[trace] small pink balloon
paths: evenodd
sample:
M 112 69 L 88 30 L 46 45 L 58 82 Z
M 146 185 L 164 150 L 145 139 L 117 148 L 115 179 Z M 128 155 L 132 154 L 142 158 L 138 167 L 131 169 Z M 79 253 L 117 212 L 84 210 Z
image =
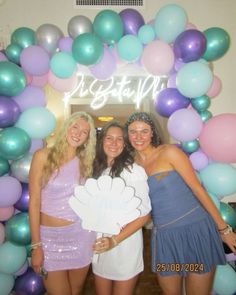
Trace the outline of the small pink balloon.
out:
M 78 82 L 78 78 L 76 74 L 75 74 L 68 78 L 64 79 L 59 78 L 54 75 L 51 71 L 49 71 L 48 78 L 48 83 L 56 90 L 60 92 L 67 92 L 71 91 L 77 86 Z
M 4 242 L 5 238 L 5 228 L 3 224 L 1 222 L 0 224 L 0 244 L 2 244 Z
M 32 83 L 33 78 L 32 75 L 31 75 L 27 73 L 25 73 L 26 81 L 27 86 L 28 85 Z
M 215 74 L 213 77 L 213 81 L 211 86 L 209 90 L 207 91 L 206 95 L 211 98 L 215 98 L 220 92 L 222 88 L 222 83 L 220 79 Z
M 48 82 L 48 72 L 47 74 L 40 76 L 32 76 L 32 78 L 31 85 L 41 87 L 45 86 Z
M 0 221 L 5 221 L 12 217 L 14 213 L 14 207 L 12 206 L 8 206 L 10 207 L 0 207 Z

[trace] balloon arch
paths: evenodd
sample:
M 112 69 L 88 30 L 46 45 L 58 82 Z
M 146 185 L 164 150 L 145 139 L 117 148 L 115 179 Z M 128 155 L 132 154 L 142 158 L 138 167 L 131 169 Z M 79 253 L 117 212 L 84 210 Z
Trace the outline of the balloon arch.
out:
M 43 24 L 35 31 L 26 27 L 17 28 L 11 36 L 11 42 L 4 51 L 0 52 L 0 230 L 0 275 L 1 295 L 8 295 L 14 287 L 15 292 L 40 295 L 44 293 L 41 278 L 34 274 L 28 262 L 30 239 L 28 220 L 28 174 L 33 152 L 43 146 L 43 140 L 55 129 L 56 119 L 52 112 L 46 108 L 47 99 L 44 90 L 47 85 L 61 93 L 71 94 L 77 86 L 80 65 L 86 66 L 93 77 L 99 80 L 106 80 L 113 76 L 122 62 L 131 63 L 139 62 L 148 75 L 168 77 L 167 88 L 163 89 L 155 94 L 153 107 L 158 114 L 168 119 L 167 127 L 170 134 L 179 144 L 182 149 L 188 154 L 193 166 L 222 216 L 231 227 L 236 227 L 236 214 L 232 207 L 220 201 L 223 197 L 236 192 L 236 170 L 231 164 L 236 163 L 236 113 L 226 113 L 215 116 L 208 110 L 212 100 L 221 92 L 221 80 L 211 70 L 211 63 L 224 55 L 230 47 L 230 36 L 223 28 L 211 27 L 202 32 L 189 22 L 185 10 L 177 5 L 171 4 L 162 7 L 156 14 L 155 18 L 146 23 L 142 15 L 134 9 L 125 9 L 118 13 L 112 10 L 103 10 L 98 13 L 93 21 L 82 15 L 74 16 L 68 23 L 68 36 L 64 36 L 61 30 L 53 24 Z M 231 265 L 217 267 L 214 283 L 214 292 L 222 294 L 233 294 L 236 290 L 236 274 Z M 34 283 L 35 289 L 31 288 Z

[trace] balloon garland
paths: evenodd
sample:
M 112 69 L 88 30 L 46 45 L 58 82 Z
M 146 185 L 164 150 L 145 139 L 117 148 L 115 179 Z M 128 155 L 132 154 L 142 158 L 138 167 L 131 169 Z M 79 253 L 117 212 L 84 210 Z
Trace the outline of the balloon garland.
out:
M 11 36 L 11 42 L 4 51 L 0 52 L 0 129 L 0 192 L 0 221 L 5 222 L 0 224 L 0 276 L 1 294 L 8 295 L 15 284 L 15 290 L 29 294 L 44 294 L 44 289 L 41 281 L 26 264 L 30 240 L 28 221 L 28 173 L 33 152 L 43 146 L 43 140 L 54 130 L 56 122 L 55 116 L 45 107 L 47 101 L 44 88 L 47 85 L 62 93 L 72 91 L 78 83 L 77 78 L 78 64 L 88 67 L 92 76 L 99 80 L 106 80 L 114 75 L 120 63 L 140 63 L 147 73 L 154 76 L 164 75 L 168 77 L 167 87 L 156 94 L 153 106 L 157 113 L 168 119 L 167 127 L 171 136 L 179 142 L 179 146 L 188 154 L 194 168 L 199 173 L 199 177 L 225 221 L 235 228 L 236 224 L 236 212 L 227 204 L 220 202 L 221 198 L 236 192 L 236 170 L 231 164 L 236 162 L 236 114 L 230 113 L 214 116 L 208 109 L 213 98 L 219 94 L 222 87 L 220 78 L 213 73 L 209 64 L 222 57 L 228 51 L 230 44 L 230 36 L 223 28 L 213 27 L 201 32 L 193 24 L 189 23 L 184 9 L 176 4 L 169 4 L 160 9 L 153 20 L 146 23 L 140 13 L 134 9 L 125 9 L 119 13 L 111 10 L 101 10 L 92 22 L 86 17 L 81 15 L 73 16 L 67 26 L 68 36 L 64 36 L 61 30 L 53 24 L 43 24 L 35 31 L 26 27 L 17 28 Z M 217 268 L 213 289 L 217 293 L 227 289 L 228 294 L 233 294 L 236 290 L 236 274 L 228 265 Z M 33 293 L 30 285 L 37 281 L 37 290 Z

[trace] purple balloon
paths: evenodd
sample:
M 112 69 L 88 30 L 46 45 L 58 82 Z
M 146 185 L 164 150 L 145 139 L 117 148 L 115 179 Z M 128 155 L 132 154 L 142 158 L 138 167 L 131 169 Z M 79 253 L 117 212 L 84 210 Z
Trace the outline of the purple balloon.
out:
M 46 291 L 46 289 L 44 287 L 42 277 L 41 277 L 35 273 L 31 267 L 29 267 L 27 271 L 22 275 L 16 278 L 15 283 L 14 290 L 16 293 L 16 295 L 43 295 Z
M 145 24 L 143 16 L 136 10 L 131 8 L 129 8 L 121 11 L 119 14 L 122 20 L 124 27 L 124 35 L 130 34 L 134 35 L 138 35 L 139 28 L 143 25 Z
M 26 183 L 22 183 L 22 193 L 20 198 L 14 205 L 14 207 L 22 212 L 28 212 L 29 202 L 29 193 L 28 184 Z
M 160 114 L 161 116 L 168 117 L 177 110 L 185 108 L 190 104 L 190 99 L 184 96 L 175 88 L 165 88 L 159 92 L 154 101 L 154 105 L 156 112 Z
M 25 87 L 25 88 L 19 95 L 12 97 L 17 104 L 19 105 L 21 112 L 22 112 L 29 108 L 36 107 L 44 107 L 46 104 L 46 97 L 44 91 L 44 90 L 39 87 L 31 85 L 29 85 Z
M 1 177 L 0 178 L 0 207 L 7 207 L 12 206 L 19 200 L 22 193 L 22 189 L 21 184 L 17 179 L 11 176 L 3 176 Z
M 2 96 L 0 96 L 0 128 L 3 128 L 13 126 L 17 120 L 20 114 L 20 108 L 18 104 L 13 100 L 10 98 Z
M 173 49 L 174 51 L 175 57 L 186 63 L 186 62 L 195 61 L 201 58 L 201 57 L 204 53 L 206 49 L 206 38 L 203 33 L 199 31 L 194 29 L 190 29 L 183 32 L 177 37 L 174 43 Z
M 59 40 L 58 47 L 60 50 L 61 51 L 71 53 L 72 49 L 72 47 L 73 39 L 70 37 L 63 37 Z
M 209 162 L 208 158 L 205 153 L 204 153 L 201 151 L 197 151 L 193 153 L 192 153 L 189 158 L 191 162 L 194 169 L 199 171 L 206 167 L 207 166 Z
M 177 73 L 176 72 L 174 73 L 169 75 L 167 83 L 167 87 L 170 88 L 176 88 L 176 79 Z
M 44 147 L 44 143 L 42 139 L 31 139 L 31 145 L 29 151 L 29 153 L 33 154 L 35 151 Z

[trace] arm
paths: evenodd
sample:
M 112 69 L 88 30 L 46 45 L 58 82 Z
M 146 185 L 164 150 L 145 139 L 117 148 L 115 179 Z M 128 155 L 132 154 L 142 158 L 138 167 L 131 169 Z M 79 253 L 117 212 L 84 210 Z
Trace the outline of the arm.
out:
M 224 229 L 227 225 L 221 216 L 218 210 L 204 188 L 202 186 L 197 177 L 187 156 L 180 150 L 174 146 L 169 146 L 165 153 L 164 157 L 170 164 L 173 168 L 175 170 L 180 174 L 186 183 L 203 206 L 208 212 L 216 223 L 218 230 Z M 222 239 L 229 247 L 236 255 L 235 243 L 236 241 L 236 236 L 234 233 L 230 233 L 226 235 L 221 234 Z
M 41 192 L 41 182 L 42 172 L 43 166 L 45 162 L 45 150 L 38 150 L 34 155 L 31 164 L 29 175 L 29 196 L 30 194 L 29 203 L 29 220 L 31 236 L 31 241 L 32 245 L 36 245 L 32 251 L 32 266 L 35 272 L 39 273 L 41 267 L 43 262 L 43 253 L 42 248 L 40 244 L 41 243 L 40 236 L 40 214 Z

